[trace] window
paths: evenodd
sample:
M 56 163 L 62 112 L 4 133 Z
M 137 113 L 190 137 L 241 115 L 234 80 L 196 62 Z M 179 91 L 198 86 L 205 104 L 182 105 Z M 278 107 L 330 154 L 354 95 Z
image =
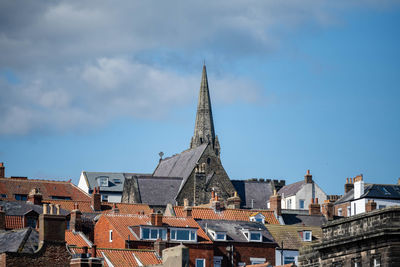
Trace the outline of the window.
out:
M 305 200 L 301 199 L 299 201 L 299 207 L 300 209 L 304 209 Z
M 250 257 L 250 261 L 252 265 L 255 264 L 261 264 L 265 263 L 266 259 L 264 258 L 256 258 Z
M 27 226 L 29 227 L 36 228 L 36 223 L 37 225 L 36 221 L 36 218 L 31 217 L 27 217 Z
M 25 194 L 15 194 L 15 198 L 16 200 L 25 201 L 27 200 L 27 195 Z
M 312 231 L 303 231 L 303 241 L 312 241 Z
M 296 262 L 295 261 L 295 257 L 293 257 L 285 256 L 284 259 L 284 264 L 288 264 Z
M 170 239 L 172 240 L 179 241 L 197 241 L 197 230 L 193 229 L 171 229 Z
M 108 202 L 108 195 L 101 195 L 102 201 Z
M 52 199 L 57 200 L 71 200 L 71 197 L 65 196 L 51 196 Z
M 342 216 L 342 208 L 339 208 L 338 211 L 338 216 Z
M 251 232 L 250 235 L 250 241 L 261 241 L 261 233 L 255 232 Z
M 114 183 L 117 184 L 121 184 L 121 180 L 119 179 L 113 179 Z
M 387 208 L 386 207 L 386 205 L 379 205 L 379 209 Z
M 373 267 L 380 267 L 381 265 L 381 261 L 379 257 L 375 257 L 373 260 Z
M 291 209 L 291 199 L 288 199 L 287 202 L 287 209 Z
M 108 187 L 108 179 L 110 179 L 106 176 L 100 176 L 96 178 L 98 182 L 98 185 L 102 187 Z
M 1 198 L 7 198 L 7 194 L 1 194 Z
M 159 239 L 166 240 L 166 234 L 167 230 L 162 228 L 142 228 L 142 226 L 140 230 L 141 232 L 141 239 L 144 240 L 155 240 Z
M 256 214 L 250 217 L 250 221 L 255 222 L 259 222 L 263 224 L 265 223 L 265 216 L 263 214 L 259 213 Z
M 347 208 L 347 216 L 351 216 L 351 208 L 349 205 Z
M 111 230 L 109 230 L 109 242 L 112 242 L 113 240 L 113 234 L 112 236 L 113 231 Z
M 361 267 L 361 258 L 354 258 L 356 259 L 352 259 L 352 265 L 350 266 L 355 267 Z
M 221 240 L 225 241 L 226 239 L 226 234 L 221 232 L 217 232 L 216 235 L 215 240 Z
M 222 267 L 222 257 L 220 256 L 214 256 L 214 260 L 213 261 L 214 265 L 212 266 L 217 267 Z
M 205 267 L 205 259 L 196 259 L 196 263 L 195 266 L 198 267 Z

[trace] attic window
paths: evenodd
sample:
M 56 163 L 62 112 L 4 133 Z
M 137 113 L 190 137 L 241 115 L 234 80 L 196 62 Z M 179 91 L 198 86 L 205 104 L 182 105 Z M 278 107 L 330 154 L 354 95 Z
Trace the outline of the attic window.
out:
M 242 231 L 248 241 L 261 242 L 262 240 L 262 235 L 260 231 L 251 231 L 244 229 L 242 229 Z
M 195 229 L 171 229 L 171 232 L 170 239 L 176 241 L 197 241 L 197 230 Z
M 263 224 L 265 224 L 265 216 L 260 213 L 258 213 L 250 217 L 250 221 L 255 222 L 259 222 Z
M 119 179 L 113 179 L 114 183 L 117 184 L 121 184 L 121 180 Z
M 312 231 L 303 231 L 303 241 L 309 242 L 312 241 Z
M 141 227 L 140 229 L 141 239 L 144 240 L 155 240 L 159 239 L 166 240 L 167 238 L 167 230 L 162 228 L 145 228 Z
M 226 241 L 226 234 L 225 232 L 215 231 L 209 229 L 208 231 L 215 241 Z
M 108 187 L 108 179 L 110 179 L 106 176 L 101 176 L 96 178 L 98 182 L 98 185 L 102 187 Z

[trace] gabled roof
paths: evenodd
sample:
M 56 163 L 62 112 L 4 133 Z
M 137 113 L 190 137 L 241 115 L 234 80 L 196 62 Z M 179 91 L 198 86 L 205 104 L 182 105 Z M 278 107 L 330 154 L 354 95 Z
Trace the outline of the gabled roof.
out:
M 32 253 L 38 248 L 39 238 L 39 234 L 32 228 L 28 227 L 28 228 L 6 231 L 0 231 L 0 253 L 7 252 L 17 252 Z
M 322 215 L 308 215 L 300 214 L 288 213 L 286 214 L 282 212 L 281 216 L 286 226 L 287 225 L 299 225 L 312 226 L 316 226 L 320 227 L 327 222 L 327 219 Z
M 217 212 L 210 208 L 196 207 L 192 207 L 192 216 L 194 219 L 211 220 L 221 220 L 244 221 L 250 221 L 251 214 L 258 212 L 265 216 L 265 223 L 272 224 L 279 224 L 279 222 L 276 218 L 273 211 L 269 210 L 257 210 L 235 209 L 226 209 Z M 183 212 L 184 206 L 175 206 L 174 209 L 176 216 L 183 217 Z
M 179 189 L 182 183 L 182 177 L 137 177 L 138 187 L 141 198 L 141 202 L 150 205 L 155 205 L 166 206 L 168 203 L 175 204 L 175 199 L 179 191 Z
M 86 179 L 88 183 L 89 190 L 92 191 L 94 187 L 96 187 L 100 186 L 100 190 L 102 192 L 106 191 L 111 192 L 122 192 L 123 190 L 123 186 L 125 179 L 124 173 L 108 172 L 91 172 L 83 171 L 82 173 Z M 98 181 L 100 177 L 107 177 L 108 179 L 108 187 L 102 186 L 101 187 Z M 117 183 L 117 180 L 121 181 L 119 182 L 121 183 Z
M 204 152 L 207 146 L 206 143 L 192 149 L 186 150 L 182 152 L 171 157 L 166 158 L 161 160 L 155 170 L 153 174 L 154 176 L 175 177 L 182 177 L 183 181 L 181 185 L 179 191 L 183 187 L 196 165 L 198 161 Z
M 249 242 L 242 232 L 242 228 L 250 231 L 261 231 L 263 238 L 262 243 L 275 243 L 273 238 L 267 229 L 262 223 L 256 222 L 235 221 L 221 220 L 199 220 L 198 223 L 206 232 L 208 228 L 215 230 L 226 232 L 226 238 L 227 238 L 226 242 L 240 242 L 249 243 Z
M 57 197 L 68 197 L 72 200 L 90 200 L 90 196 L 69 181 L 62 181 L 44 180 L 32 179 L 0 178 L 0 194 L 3 194 L 7 196 L 2 200 L 11 200 L 15 201 L 15 194 L 19 194 L 28 195 L 30 191 L 34 188 L 39 188 L 44 200 L 48 200 Z
M 368 198 L 387 199 L 400 200 L 400 185 L 394 184 L 373 184 L 365 183 L 364 186 L 364 194 L 361 195 L 360 198 Z M 336 205 L 348 202 L 354 200 L 354 188 L 343 195 L 340 199 L 335 202 L 335 206 Z
M 301 246 L 310 245 L 320 241 L 322 237 L 322 229 L 319 227 L 306 226 L 298 225 L 266 225 L 266 227 L 269 231 L 277 243 L 280 248 L 283 241 L 283 249 L 298 250 Z M 312 241 L 310 242 L 304 241 L 299 233 L 303 231 L 312 231 Z
M 242 205 L 244 205 L 244 208 L 265 209 L 268 209 L 267 203 L 269 199 L 273 192 L 272 184 L 269 182 L 254 181 L 232 180 L 232 183 L 234 187 L 242 201 Z
M 36 205 L 22 201 L 1 201 L 0 199 L 0 206 L 2 206 L 4 211 L 6 215 L 13 216 L 22 216 L 31 211 L 34 211 L 39 214 L 42 214 L 43 210 L 42 206 L 38 205 Z
M 65 233 L 65 240 L 69 246 L 85 247 L 84 246 L 90 247 L 92 246 L 92 242 L 81 232 L 77 232 L 69 230 L 66 230 Z
M 131 227 L 143 225 L 151 225 L 151 221 L 150 216 L 146 215 L 139 215 L 117 214 L 104 214 L 100 219 L 104 219 L 109 221 L 114 228 L 120 235 L 120 236 L 126 240 L 137 240 L 137 239 L 130 229 Z M 175 217 L 163 216 L 162 223 L 163 221 L 163 226 L 170 227 L 186 227 L 195 228 L 199 229 L 197 233 L 199 238 L 199 243 L 211 243 L 208 237 L 193 218 L 187 217 Z
M 278 192 L 279 195 L 281 195 L 286 198 L 287 197 L 294 195 L 302 188 L 305 183 L 304 179 L 303 181 L 298 182 L 283 186 Z

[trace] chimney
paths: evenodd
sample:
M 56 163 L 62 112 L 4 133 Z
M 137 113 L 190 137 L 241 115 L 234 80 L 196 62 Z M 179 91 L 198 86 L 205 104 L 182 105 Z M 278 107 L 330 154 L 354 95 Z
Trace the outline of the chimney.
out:
M 354 200 L 355 200 L 361 197 L 364 193 L 364 183 L 362 174 L 357 176 L 354 179 Z
M 328 200 L 325 200 L 323 205 L 322 206 L 322 214 L 324 215 L 327 220 L 333 220 L 334 212 L 334 204 Z
M 344 188 L 344 192 L 346 193 L 350 191 L 354 188 L 354 184 L 352 183 L 352 179 L 346 178 L 346 183 Z
M 162 224 L 163 214 L 160 212 L 154 213 L 154 212 L 150 215 L 151 217 L 151 225 L 156 226 L 162 226 Z
M 398 180 L 397 184 L 400 185 L 400 178 L 398 178 Z
M 189 202 L 188 199 L 184 199 L 184 204 L 183 213 L 184 217 L 192 217 L 192 208 L 193 207 L 189 206 Z
M 5 176 L 5 167 L 3 162 L 0 162 L 0 178 L 4 178 Z
M 113 203 L 112 209 L 112 213 L 117 214 L 119 213 L 119 209 L 116 204 L 117 203 Z
M 366 202 L 366 206 L 365 208 L 366 212 L 370 212 L 376 209 L 377 208 L 377 204 L 378 203 L 374 202 L 374 200 L 368 200 L 367 204 Z
M 157 239 L 154 243 L 154 249 L 156 253 L 157 253 L 160 258 L 162 258 L 162 253 L 165 248 L 166 250 L 166 241 L 160 240 L 162 239 Z
M 227 199 L 227 204 L 228 208 L 233 209 L 240 209 L 241 201 L 241 200 L 236 191 L 234 192 L 234 196 Z
M 91 248 L 91 257 L 96 258 L 97 254 L 97 247 L 94 243 Z
M 309 204 L 309 215 L 320 215 L 321 213 L 320 203 L 319 205 L 318 202 L 318 198 L 312 198 L 311 200 L 311 204 Z
M 1 207 L 0 205 L 0 230 L 5 230 L 6 226 L 5 223 L 5 212 L 2 205 Z
M 215 195 L 215 197 L 211 204 L 211 206 L 215 212 L 220 212 L 222 210 L 222 206 L 220 201 L 219 200 L 218 195 Z
M 281 196 L 277 194 L 277 192 L 278 191 L 274 190 L 274 194 L 270 196 L 270 210 L 273 210 L 275 212 L 276 216 L 281 216 Z
M 92 207 L 94 211 L 100 211 L 101 209 L 101 196 L 99 191 L 100 191 L 99 187 L 95 187 L 93 191 L 91 202 Z
M 28 197 L 27 202 L 29 202 L 35 205 L 41 205 L 42 203 L 42 199 L 43 197 L 41 193 L 40 192 L 39 188 L 33 188 L 29 193 Z
M 64 243 L 65 241 L 66 218 L 63 215 L 55 214 L 54 209 L 50 208 L 48 214 L 47 204 L 43 204 L 43 214 L 39 214 L 39 238 L 40 244 L 47 241 L 54 242 L 60 242 Z M 58 211 L 60 209 L 55 209 Z
M 74 210 L 71 211 L 70 216 L 70 229 L 73 231 L 81 231 L 82 229 L 82 220 L 81 218 L 82 214 L 80 210 L 79 209 L 79 205 L 76 203 L 74 203 Z
M 313 183 L 312 176 L 310 173 L 310 170 L 307 170 L 307 172 L 305 176 L 304 175 L 305 181 L 305 183 Z

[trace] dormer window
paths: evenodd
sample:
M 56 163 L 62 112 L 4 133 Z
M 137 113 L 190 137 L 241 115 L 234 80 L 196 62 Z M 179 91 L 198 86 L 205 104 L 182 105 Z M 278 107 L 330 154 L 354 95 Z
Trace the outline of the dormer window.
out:
M 312 231 L 303 231 L 303 241 L 310 242 L 312 241 Z
M 113 182 L 116 184 L 121 184 L 121 179 L 113 179 Z
M 172 228 L 170 231 L 170 239 L 174 241 L 186 241 L 197 242 L 197 229 L 188 229 L 176 228 Z
M 106 176 L 101 176 L 96 178 L 99 186 L 102 187 L 108 187 L 109 178 Z
M 259 222 L 263 224 L 265 224 L 265 217 L 264 215 L 260 213 L 258 213 L 251 215 L 250 220 L 250 221 L 255 222 Z
M 140 230 L 140 236 L 141 240 L 155 240 L 159 239 L 166 240 L 167 238 L 167 230 L 164 228 L 151 228 L 141 227 Z
M 249 242 L 262 242 L 262 235 L 260 231 L 251 231 L 244 229 L 242 229 L 242 231 L 246 238 Z
M 211 229 L 208 229 L 209 234 L 210 234 L 215 241 L 226 241 L 226 232 L 219 231 L 215 231 Z

